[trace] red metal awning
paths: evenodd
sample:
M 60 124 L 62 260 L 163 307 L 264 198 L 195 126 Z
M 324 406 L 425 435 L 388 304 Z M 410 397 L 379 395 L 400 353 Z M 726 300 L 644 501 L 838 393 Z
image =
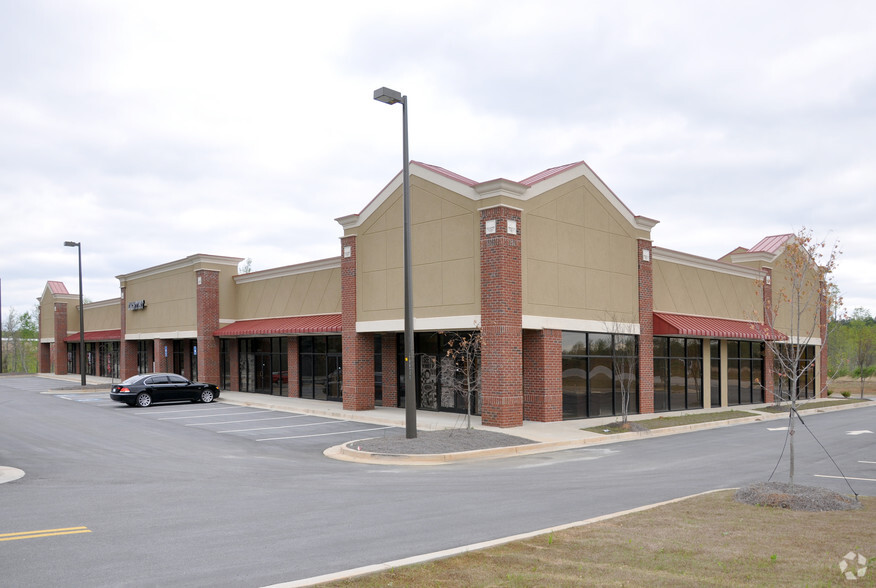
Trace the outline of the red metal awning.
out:
M 295 317 L 287 317 L 263 319 L 244 320 L 236 321 L 215 331 L 212 335 L 221 337 L 226 336 L 289 335 L 293 334 L 340 333 L 342 325 L 341 320 L 341 314 L 329 314 Z
M 654 335 L 678 335 L 721 339 L 776 340 L 783 340 L 788 339 L 785 335 L 765 324 L 749 321 L 654 312 Z
M 92 342 L 121 341 L 121 329 L 116 329 L 114 330 L 88 331 L 85 332 L 84 340 L 87 342 Z M 79 334 L 78 332 L 64 338 L 63 342 L 70 342 L 75 343 L 80 341 Z

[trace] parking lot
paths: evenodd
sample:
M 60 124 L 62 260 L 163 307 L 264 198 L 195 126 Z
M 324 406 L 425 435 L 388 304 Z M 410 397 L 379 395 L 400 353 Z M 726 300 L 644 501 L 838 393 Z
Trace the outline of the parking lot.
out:
M 92 405 L 96 408 L 118 411 L 127 416 L 150 419 L 203 430 L 216 434 L 237 436 L 261 443 L 278 443 L 322 450 L 328 447 L 354 440 L 401 433 L 403 429 L 397 427 L 252 407 L 247 407 L 229 404 L 219 401 L 208 404 L 198 404 L 186 402 L 173 402 L 158 404 L 145 408 L 130 407 L 124 404 L 110 400 L 107 393 L 74 393 L 70 394 L 58 394 L 56 398 Z

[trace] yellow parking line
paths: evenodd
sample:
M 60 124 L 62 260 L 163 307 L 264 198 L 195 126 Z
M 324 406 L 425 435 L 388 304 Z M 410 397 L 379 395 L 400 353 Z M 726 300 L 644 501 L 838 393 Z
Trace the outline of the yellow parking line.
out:
M 7 541 L 21 539 L 35 538 L 84 533 L 92 533 L 87 527 L 81 526 L 79 527 L 63 528 L 14 533 L 0 534 L 0 541 Z

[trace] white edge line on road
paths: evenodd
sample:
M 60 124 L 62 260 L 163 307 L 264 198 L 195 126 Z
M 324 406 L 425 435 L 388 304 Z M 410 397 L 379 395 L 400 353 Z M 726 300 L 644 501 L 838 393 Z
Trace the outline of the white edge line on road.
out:
M 859 463 L 870 464 L 876 464 L 876 461 L 867 461 L 859 460 Z
M 480 550 L 516 541 L 595 523 L 630 514 L 644 511 L 696 497 L 730 489 L 726 488 L 713 490 L 635 508 L 536 531 L 519 534 L 506 537 L 411 557 L 352 569 L 294 581 L 290 582 L 271 585 L 263 588 L 295 588 L 307 586 L 385 571 L 396 568 L 454 556 L 473 551 Z
M 212 423 L 190 423 L 184 426 L 204 426 L 217 425 L 232 424 L 246 422 L 251 422 L 275 420 L 305 417 L 306 415 L 301 414 L 291 415 L 276 417 L 272 417 L 252 419 L 245 419 Z
M 837 479 L 854 480 L 859 481 L 863 481 L 876 482 L 876 479 L 872 478 L 862 478 L 856 477 L 828 475 L 821 475 L 815 474 L 814 477 Z
M 256 439 L 256 441 L 269 441 L 304 438 L 325 436 L 349 433 L 354 433 L 378 430 L 384 429 L 395 428 L 391 426 L 384 426 L 380 427 L 370 428 L 355 430 L 341 431 L 326 433 L 321 433 L 317 434 L 296 436 L 273 438 Z

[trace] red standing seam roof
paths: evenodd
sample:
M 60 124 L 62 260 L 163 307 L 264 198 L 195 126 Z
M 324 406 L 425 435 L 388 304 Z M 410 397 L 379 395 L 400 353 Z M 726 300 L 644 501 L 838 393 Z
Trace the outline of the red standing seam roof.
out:
M 582 161 L 572 163 L 547 169 L 522 180 L 519 183 L 530 187 L 539 182 L 547 179 L 553 176 L 585 163 Z
M 48 281 L 47 284 L 52 294 L 69 294 L 69 293 L 64 283 L 59 281 Z
M 654 312 L 654 335 L 678 335 L 724 339 L 735 339 L 760 340 L 765 338 L 769 340 L 786 340 L 788 336 L 764 324 L 749 321 Z
M 476 186 L 479 182 L 472 180 L 461 175 L 436 165 L 428 164 L 416 161 L 411 161 L 412 164 L 416 164 L 420 166 L 428 169 L 464 184 L 470 187 Z
M 244 320 L 236 321 L 213 332 L 213 336 L 242 336 L 265 335 L 298 334 L 329 333 L 340 333 L 342 329 L 341 314 L 329 314 L 307 316 Z
M 767 236 L 747 251 L 750 253 L 763 252 L 773 254 L 777 253 L 789 238 L 793 237 L 793 234 L 782 234 L 784 235 Z
M 114 330 L 88 331 L 85 332 L 84 340 L 87 342 L 121 341 L 121 329 L 116 329 Z M 64 338 L 63 342 L 80 342 L 79 333 L 78 332 Z

